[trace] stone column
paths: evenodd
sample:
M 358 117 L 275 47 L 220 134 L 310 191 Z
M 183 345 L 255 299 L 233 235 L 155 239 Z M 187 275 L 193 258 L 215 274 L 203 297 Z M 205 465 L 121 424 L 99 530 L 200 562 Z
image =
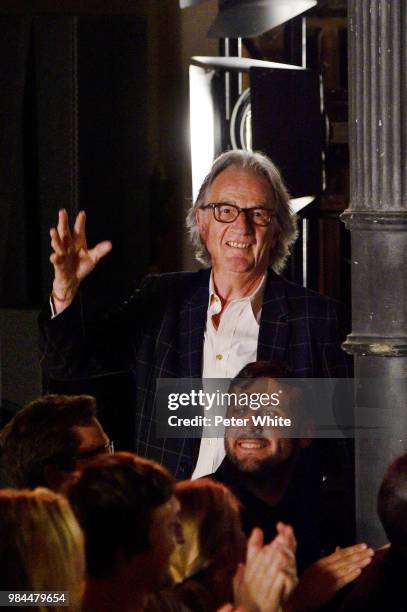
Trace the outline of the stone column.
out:
M 361 403 L 356 402 L 356 416 L 360 416 L 363 403 L 373 423 L 381 419 L 390 428 L 389 436 L 366 437 L 358 434 L 355 441 L 357 534 L 359 540 L 366 540 L 373 546 L 384 544 L 385 537 L 376 514 L 377 492 L 386 466 L 397 455 L 407 450 L 407 409 L 406 380 L 400 384 L 400 378 L 407 378 L 407 0 L 349 0 L 349 79 L 350 101 L 349 115 L 350 143 L 350 206 L 341 216 L 352 234 L 352 330 L 343 347 L 355 356 L 355 377 L 382 379 L 383 383 Z

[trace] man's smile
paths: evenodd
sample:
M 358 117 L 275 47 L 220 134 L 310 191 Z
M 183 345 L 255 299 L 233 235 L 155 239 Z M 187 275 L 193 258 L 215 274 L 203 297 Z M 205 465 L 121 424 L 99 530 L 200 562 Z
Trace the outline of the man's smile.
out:
M 269 441 L 265 439 L 258 438 L 250 439 L 240 439 L 236 440 L 235 444 L 239 449 L 246 450 L 257 450 L 265 448 L 269 445 Z
M 242 249 L 248 249 L 251 245 L 251 243 L 244 242 L 232 241 L 231 240 L 226 242 L 227 246 L 229 246 L 233 248 Z

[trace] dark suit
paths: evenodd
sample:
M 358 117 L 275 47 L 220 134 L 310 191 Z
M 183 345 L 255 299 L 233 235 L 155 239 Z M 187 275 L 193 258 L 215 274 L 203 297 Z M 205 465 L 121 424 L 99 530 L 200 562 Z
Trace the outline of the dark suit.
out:
M 45 374 L 49 379 L 62 380 L 99 375 L 107 371 L 131 370 L 137 391 L 135 441 L 135 452 L 163 463 L 179 478 L 188 477 L 192 469 L 192 445 L 188 439 L 157 439 L 155 435 L 153 406 L 156 379 L 160 377 L 200 377 L 202 372 L 203 341 L 209 296 L 209 270 L 202 270 L 195 273 L 176 273 L 148 277 L 137 292 L 116 312 L 100 318 L 93 315 L 86 321 L 79 298 L 59 316 L 51 321 L 48 310 L 39 317 L 44 343 L 42 362 Z M 344 335 L 340 332 L 337 312 L 334 302 L 300 286 L 286 281 L 269 270 L 265 289 L 260 326 L 257 359 L 283 361 L 294 370 L 298 377 L 345 377 L 349 375 L 349 359 L 339 347 Z

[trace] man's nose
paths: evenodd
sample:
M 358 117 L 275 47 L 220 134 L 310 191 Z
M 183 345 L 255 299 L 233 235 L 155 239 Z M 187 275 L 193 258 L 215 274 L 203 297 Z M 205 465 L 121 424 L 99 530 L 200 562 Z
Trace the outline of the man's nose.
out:
M 233 226 L 238 229 L 244 232 L 245 233 L 250 233 L 252 230 L 253 225 L 249 218 L 248 213 L 246 213 L 244 209 L 240 211 L 238 216 L 234 222 L 233 221 Z
M 259 423 L 254 423 L 253 419 L 250 419 L 249 423 L 250 423 L 249 427 L 250 435 L 253 434 L 260 436 L 263 432 L 263 426 Z

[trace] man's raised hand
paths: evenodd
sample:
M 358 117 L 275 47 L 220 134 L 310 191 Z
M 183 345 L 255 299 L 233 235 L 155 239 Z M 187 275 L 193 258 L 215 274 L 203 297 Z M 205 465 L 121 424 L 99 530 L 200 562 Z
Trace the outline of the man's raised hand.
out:
M 80 284 L 87 275 L 91 273 L 101 258 L 111 251 L 112 245 L 110 241 L 102 241 L 90 250 L 87 246 L 85 230 L 86 215 L 84 211 L 78 212 L 72 232 L 69 226 L 69 220 L 66 210 L 62 209 L 59 213 L 57 227 L 50 230 L 52 252 L 50 260 L 54 267 L 54 277 L 52 295 L 56 312 L 60 313 L 73 301 Z

